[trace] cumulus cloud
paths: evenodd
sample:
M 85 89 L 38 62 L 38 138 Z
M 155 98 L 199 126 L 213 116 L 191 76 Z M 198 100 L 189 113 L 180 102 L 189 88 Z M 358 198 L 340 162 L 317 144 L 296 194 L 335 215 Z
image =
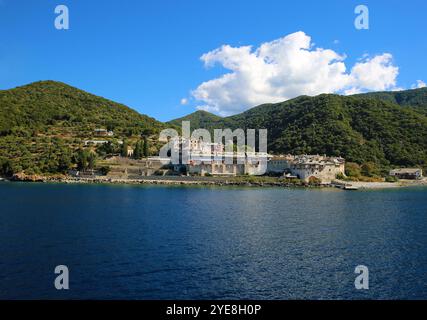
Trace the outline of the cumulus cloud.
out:
M 188 99 L 187 98 L 183 98 L 180 100 L 180 104 L 183 105 L 187 105 L 188 103 Z
M 427 85 L 424 81 L 420 80 L 418 80 L 417 79 L 416 84 L 412 85 L 413 90 L 414 89 L 418 88 L 422 88 L 427 87 Z
M 379 91 L 394 89 L 396 85 L 396 80 L 399 71 L 397 67 L 392 64 L 392 55 L 387 53 L 379 55 L 372 58 L 366 57 L 360 62 L 357 63 L 352 69 L 349 75 L 351 88 L 346 91 L 356 91 L 361 92 L 370 90 Z
M 270 42 L 263 43 L 257 49 L 250 46 L 233 47 L 227 44 L 203 55 L 201 59 L 206 67 L 212 67 L 218 64 L 230 71 L 219 77 L 202 83 L 192 92 L 193 97 L 201 103 L 198 108 L 223 115 L 228 115 L 237 113 L 259 104 L 280 102 L 301 95 L 316 95 L 322 93 L 339 93 L 348 94 L 374 90 L 387 90 L 395 88 L 398 69 L 393 63 L 391 54 L 386 53 L 372 57 L 366 56 L 359 60 L 348 72 L 344 61 L 347 57 L 329 49 L 317 48 L 312 44 L 311 37 L 300 31 Z

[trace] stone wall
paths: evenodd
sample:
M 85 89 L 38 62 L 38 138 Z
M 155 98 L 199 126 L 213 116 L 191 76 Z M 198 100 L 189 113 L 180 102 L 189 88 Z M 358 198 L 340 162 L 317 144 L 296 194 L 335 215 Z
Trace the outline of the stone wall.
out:
M 332 164 L 327 163 L 323 164 L 293 164 L 290 169 L 293 174 L 298 176 L 301 180 L 305 182 L 309 182 L 310 178 L 314 177 L 321 180 L 322 183 L 329 183 L 336 179 L 337 174 L 344 174 L 345 170 L 344 163 L 340 164 Z

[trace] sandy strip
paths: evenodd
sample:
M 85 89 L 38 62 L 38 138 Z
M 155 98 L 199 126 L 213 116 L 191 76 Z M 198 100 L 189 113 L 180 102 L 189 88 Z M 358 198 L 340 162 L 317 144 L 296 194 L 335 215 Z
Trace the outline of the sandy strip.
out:
M 422 180 L 401 180 L 398 182 L 391 183 L 385 182 L 347 182 L 341 181 L 341 182 L 346 184 L 351 185 L 360 189 L 387 189 L 392 188 L 422 186 L 427 186 L 427 178 L 423 178 Z

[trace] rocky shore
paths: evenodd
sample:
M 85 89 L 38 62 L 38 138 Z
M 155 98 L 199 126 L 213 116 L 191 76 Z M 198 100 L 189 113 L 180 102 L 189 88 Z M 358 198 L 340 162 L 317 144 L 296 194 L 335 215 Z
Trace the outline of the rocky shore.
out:
M 391 183 L 385 182 L 350 182 L 338 181 L 335 183 L 323 185 L 312 185 L 299 182 L 291 182 L 278 178 L 265 181 L 261 178 L 259 181 L 244 177 L 237 179 L 234 177 L 186 177 L 176 176 L 146 177 L 130 179 L 131 178 L 112 178 L 103 176 L 83 177 L 75 177 L 64 175 L 55 175 L 49 176 L 35 175 L 15 174 L 9 181 L 28 182 L 57 183 L 78 184 L 120 184 L 143 185 L 182 185 L 209 186 L 233 186 L 256 187 L 293 187 L 316 188 L 327 187 L 332 188 L 337 187 L 337 183 L 342 183 L 344 185 L 350 185 L 358 189 L 383 189 L 416 186 L 427 186 L 427 178 L 420 180 L 408 180 Z
M 145 177 L 136 179 L 124 178 L 113 178 L 97 176 L 81 178 L 62 175 L 45 176 L 37 175 L 32 175 L 16 174 L 9 180 L 20 182 L 31 182 L 54 183 L 81 184 L 113 184 L 152 185 L 185 185 L 208 186 L 237 186 L 260 187 L 327 187 L 327 185 L 320 186 L 297 183 L 293 183 L 283 180 L 275 179 L 275 181 L 245 181 L 245 179 L 241 179 L 237 180 L 232 178 L 194 177 L 167 176 L 159 177 Z

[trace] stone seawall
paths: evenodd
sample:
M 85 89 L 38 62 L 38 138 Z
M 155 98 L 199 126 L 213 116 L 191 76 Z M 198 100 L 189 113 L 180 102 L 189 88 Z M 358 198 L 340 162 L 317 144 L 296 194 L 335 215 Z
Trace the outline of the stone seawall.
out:
M 260 187 L 321 187 L 317 186 L 298 183 L 291 183 L 287 181 L 245 181 L 244 179 L 236 181 L 236 180 L 224 178 L 211 178 L 189 177 L 163 177 L 159 178 L 153 177 L 149 177 L 138 179 L 110 178 L 106 177 L 100 177 L 80 178 L 61 175 L 59 176 L 46 176 L 34 175 L 28 176 L 20 174 L 11 178 L 11 181 L 30 182 L 56 183 L 79 184 L 113 184 L 152 185 L 182 185 L 211 186 L 237 186 Z
M 187 177 L 173 176 L 134 178 L 134 179 L 101 177 L 98 176 L 81 178 L 62 175 L 45 176 L 37 175 L 31 175 L 17 174 L 10 179 L 11 181 L 30 182 L 57 183 L 80 184 L 118 184 L 141 185 L 178 185 L 211 186 L 233 186 L 256 187 L 291 187 L 314 188 L 325 188 L 323 187 L 333 188 L 337 187 L 336 182 L 330 184 L 314 185 L 298 182 L 291 182 L 279 179 L 271 181 L 262 181 L 262 177 L 259 181 L 255 181 L 249 177 L 232 178 L 220 177 Z M 394 183 L 380 182 L 351 182 L 351 185 L 360 189 L 384 189 L 400 187 L 423 186 L 427 186 L 427 178 L 416 181 L 402 181 Z M 343 185 L 349 182 L 342 182 Z

